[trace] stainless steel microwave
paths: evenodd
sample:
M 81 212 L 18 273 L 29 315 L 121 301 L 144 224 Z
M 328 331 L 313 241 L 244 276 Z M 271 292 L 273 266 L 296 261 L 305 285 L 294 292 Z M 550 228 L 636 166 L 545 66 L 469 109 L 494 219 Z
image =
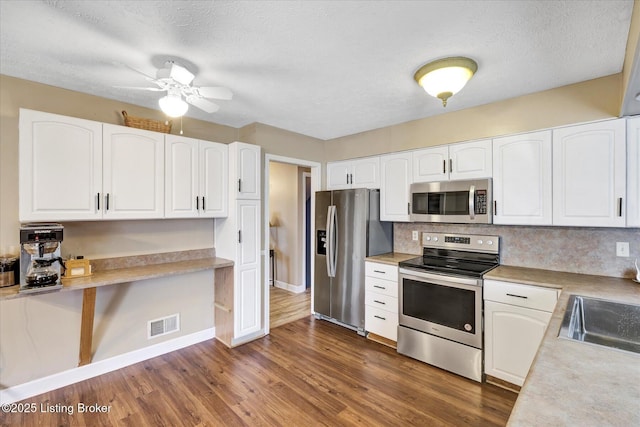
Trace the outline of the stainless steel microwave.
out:
M 491 178 L 486 179 L 416 183 L 410 185 L 411 200 L 410 211 L 410 220 L 416 222 L 463 223 L 471 223 L 492 224 L 492 183 Z

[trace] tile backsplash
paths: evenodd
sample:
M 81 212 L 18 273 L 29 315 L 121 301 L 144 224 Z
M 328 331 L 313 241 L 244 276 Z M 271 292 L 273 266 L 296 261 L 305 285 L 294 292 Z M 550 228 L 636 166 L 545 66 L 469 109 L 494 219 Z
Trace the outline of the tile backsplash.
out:
M 412 254 L 420 254 L 422 249 L 420 241 L 412 241 L 412 231 L 426 232 L 499 235 L 501 239 L 501 264 L 575 273 L 631 278 L 635 276 L 634 259 L 638 258 L 640 264 L 640 228 L 597 228 L 518 226 L 417 223 L 394 223 L 394 251 Z M 616 242 L 630 242 L 630 257 L 616 257 Z

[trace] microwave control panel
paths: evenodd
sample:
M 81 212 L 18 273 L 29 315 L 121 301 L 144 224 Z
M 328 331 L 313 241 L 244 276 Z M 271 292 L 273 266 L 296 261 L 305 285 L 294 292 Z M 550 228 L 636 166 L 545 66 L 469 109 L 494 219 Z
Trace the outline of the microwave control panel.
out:
M 478 214 L 486 214 L 487 212 L 487 191 L 485 190 L 477 190 L 476 192 L 475 203 L 475 213 Z

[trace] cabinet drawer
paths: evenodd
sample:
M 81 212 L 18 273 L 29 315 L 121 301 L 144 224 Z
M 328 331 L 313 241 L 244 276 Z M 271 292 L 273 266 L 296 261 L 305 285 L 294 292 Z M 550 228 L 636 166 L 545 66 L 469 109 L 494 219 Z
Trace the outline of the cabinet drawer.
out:
M 387 295 L 398 299 L 398 282 L 372 277 L 365 277 L 365 289 L 366 293 L 372 292 Z
M 397 335 L 398 317 L 397 313 L 392 313 L 388 311 L 365 305 L 365 330 L 384 337 L 393 341 L 397 341 Z
M 388 311 L 394 313 L 398 314 L 398 299 L 395 297 L 379 293 L 371 292 L 367 290 L 365 294 L 365 304 L 374 307 Z
M 484 299 L 492 301 L 505 303 L 511 305 L 529 308 L 550 312 L 553 312 L 558 298 L 558 290 L 556 289 L 506 282 L 491 280 L 484 280 Z
M 394 281 L 398 281 L 398 266 L 394 265 L 383 264 L 370 262 L 365 262 L 365 276 L 375 277 L 388 280 Z

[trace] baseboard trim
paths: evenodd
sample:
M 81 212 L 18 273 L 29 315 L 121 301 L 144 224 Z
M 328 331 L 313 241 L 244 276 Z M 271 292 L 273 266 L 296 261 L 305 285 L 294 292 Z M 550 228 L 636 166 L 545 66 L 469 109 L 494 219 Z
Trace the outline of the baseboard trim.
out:
M 494 377 L 490 375 L 486 375 L 484 380 L 488 383 L 516 393 L 519 393 L 522 387 L 504 380 Z
M 201 342 L 211 339 L 215 337 L 215 327 L 214 327 L 140 349 L 99 361 L 31 381 L 26 383 L 0 390 L 0 404 L 6 404 L 19 401 L 100 375 L 164 354 Z
M 274 284 L 274 286 L 294 293 L 302 293 L 306 291 L 305 285 L 296 285 L 281 281 L 276 280 Z

